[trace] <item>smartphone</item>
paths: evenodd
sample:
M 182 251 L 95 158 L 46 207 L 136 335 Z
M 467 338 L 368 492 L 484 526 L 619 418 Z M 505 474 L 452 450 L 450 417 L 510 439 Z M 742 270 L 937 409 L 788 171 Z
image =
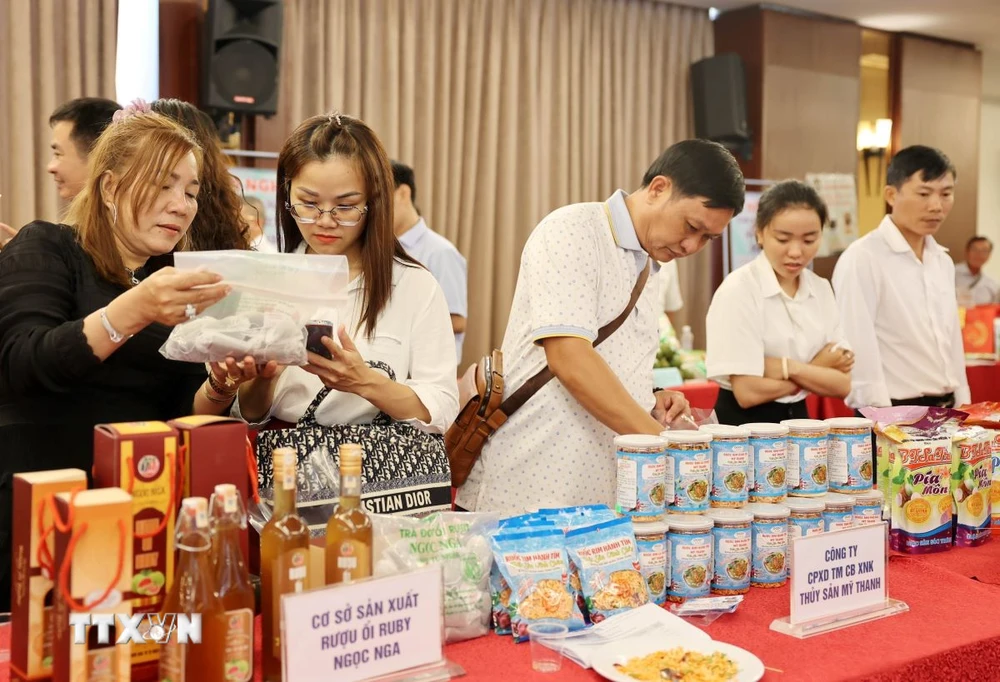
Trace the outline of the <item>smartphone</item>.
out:
M 322 342 L 323 336 L 334 339 L 333 326 L 331 323 L 316 321 L 312 321 L 306 324 L 307 334 L 307 342 L 306 347 L 307 351 L 314 353 L 328 359 L 332 358 L 331 352 Z

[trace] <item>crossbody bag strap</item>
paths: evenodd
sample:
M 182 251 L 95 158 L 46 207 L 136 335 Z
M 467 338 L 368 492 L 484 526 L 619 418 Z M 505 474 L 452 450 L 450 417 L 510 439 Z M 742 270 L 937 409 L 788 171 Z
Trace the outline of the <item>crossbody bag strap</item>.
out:
M 554 377 L 550 368 L 547 366 L 529 379 L 502 403 L 498 409 L 505 415 L 509 417 L 521 407 L 539 390 Z M 635 307 L 648 279 L 652 261 L 647 257 L 646 263 L 633 288 L 629 302 L 623 311 L 612 321 L 600 328 L 598 335 L 592 345 L 596 347 L 609 337 L 624 323 Z

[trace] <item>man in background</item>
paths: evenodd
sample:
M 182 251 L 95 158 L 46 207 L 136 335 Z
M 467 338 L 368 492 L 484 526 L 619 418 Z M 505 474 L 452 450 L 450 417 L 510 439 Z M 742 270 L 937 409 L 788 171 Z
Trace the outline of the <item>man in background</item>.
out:
M 463 342 L 467 316 L 467 261 L 453 244 L 441 235 L 433 231 L 427 226 L 415 204 L 416 198 L 415 175 L 413 169 L 393 160 L 392 167 L 395 182 L 394 205 L 394 230 L 397 238 L 407 253 L 427 268 L 434 276 L 443 290 L 450 312 L 456 347 L 456 365 L 461 362 Z
M 991 241 L 985 236 L 974 236 L 967 242 L 965 262 L 955 266 L 955 281 L 959 303 L 965 307 L 970 307 L 1000 303 L 1000 284 L 995 280 L 984 273 L 983 269 L 991 255 L 993 246 Z
M 854 408 L 912 405 L 950 407 L 971 401 L 965 368 L 964 348 L 956 304 L 955 267 L 946 249 L 934 239 L 953 207 L 956 170 L 942 151 L 924 146 L 912 146 L 898 151 L 888 166 L 884 199 L 891 209 L 878 228 L 851 244 L 838 259 L 832 279 L 844 332 L 855 355 L 851 391 L 845 402 Z
M 72 201 L 82 189 L 86 180 L 88 156 L 101 134 L 111 122 L 115 112 L 123 108 L 117 103 L 108 99 L 87 97 L 70 100 L 55 110 L 49 119 L 52 135 L 51 147 L 52 157 L 46 169 L 53 176 L 59 195 L 65 201 Z
M 66 202 L 72 201 L 81 190 L 87 176 L 87 161 L 89 154 L 101 133 L 111 123 L 114 113 L 122 108 L 117 102 L 101 98 L 76 98 L 65 103 L 53 112 L 49 119 L 52 135 L 51 143 L 52 155 L 46 170 L 53 176 L 60 198 Z M 18 228 L 0 222 L 0 250 L 16 235 Z

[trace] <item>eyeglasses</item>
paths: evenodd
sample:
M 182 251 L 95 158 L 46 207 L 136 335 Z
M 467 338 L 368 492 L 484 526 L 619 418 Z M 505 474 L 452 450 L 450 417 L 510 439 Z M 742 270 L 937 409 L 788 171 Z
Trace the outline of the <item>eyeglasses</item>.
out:
M 290 204 L 286 201 L 285 208 L 301 223 L 309 224 L 317 222 L 323 214 L 329 213 L 334 222 L 345 227 L 357 226 L 364 218 L 368 211 L 367 205 L 359 206 L 336 206 L 328 210 L 324 210 L 313 204 L 305 203 Z

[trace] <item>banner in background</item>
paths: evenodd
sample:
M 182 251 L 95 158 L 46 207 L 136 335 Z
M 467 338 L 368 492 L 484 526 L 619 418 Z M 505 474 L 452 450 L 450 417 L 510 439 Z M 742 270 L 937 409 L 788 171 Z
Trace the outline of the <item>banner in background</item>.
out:
M 727 275 L 734 270 L 754 260 L 760 251 L 755 234 L 755 223 L 758 204 L 762 192 L 748 189 L 745 193 L 745 198 L 743 211 L 732 219 L 728 227 L 729 251 L 729 270 L 723 274 Z
M 858 238 L 858 212 L 857 193 L 854 175 L 837 173 L 808 173 L 805 178 L 806 183 L 814 187 L 828 206 L 828 221 L 823 230 L 823 239 L 817 257 L 825 257 L 840 253 Z
M 266 237 L 272 244 L 276 244 L 276 227 L 275 223 L 276 209 L 276 170 L 265 168 L 231 167 L 230 172 L 242 182 L 244 196 L 248 199 L 253 197 L 259 200 L 263 205 L 263 230 Z

